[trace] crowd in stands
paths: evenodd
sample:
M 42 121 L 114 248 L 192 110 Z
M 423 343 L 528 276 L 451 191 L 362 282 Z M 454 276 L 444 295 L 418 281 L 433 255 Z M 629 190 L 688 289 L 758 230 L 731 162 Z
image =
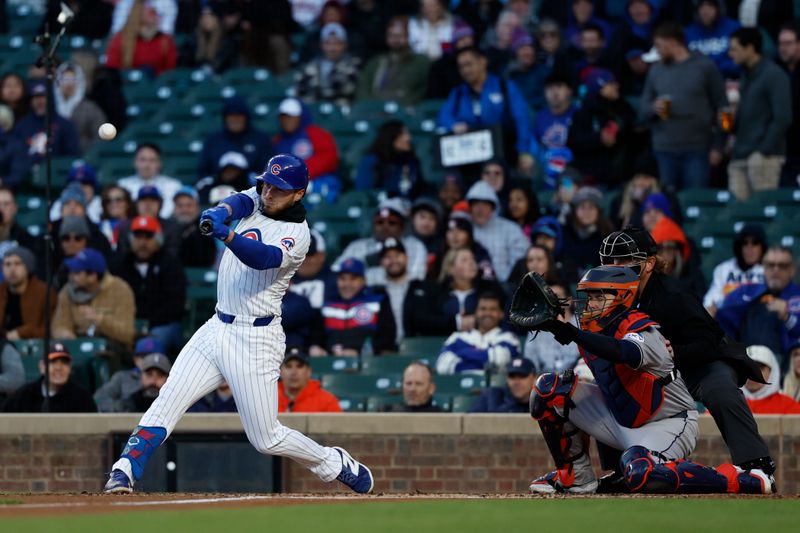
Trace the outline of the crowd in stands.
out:
M 608 232 L 636 224 L 653 234 L 665 270 L 701 301 L 731 339 L 745 343 L 771 385 L 750 382 L 742 388 L 754 412 L 800 413 L 800 287 L 797 283 L 797 247 L 778 238 L 759 220 L 734 227 L 706 255 L 695 231 L 708 220 L 689 220 L 680 196 L 685 190 L 714 190 L 731 198 L 728 209 L 750 205 L 771 190 L 800 188 L 800 6 L 790 0 L 279 0 L 264 2 L 201 0 L 71 1 L 77 15 L 66 34 L 104 43 L 99 52 L 63 49 L 56 69 L 50 149 L 53 157 L 75 159 L 59 177 L 48 229 L 36 232 L 18 221 L 21 199 L 42 194 L 34 179 L 44 163 L 47 89 L 40 66 L 0 72 L 0 335 L 0 407 L 7 411 L 95 411 L 144 411 L 155 398 L 186 338 L 187 268 L 214 271 L 225 248 L 198 233 L 200 211 L 251 185 L 273 153 L 291 153 L 307 162 L 311 180 L 307 196 L 312 237 L 311 247 L 282 304 L 288 352 L 281 371 L 280 411 L 342 411 L 336 396 L 323 389 L 314 365 L 331 357 L 390 358 L 414 337 L 439 337 L 439 346 L 402 370 L 402 403 L 388 402 L 380 411 L 437 412 L 436 378 L 456 374 L 493 377 L 467 409 L 478 412 L 524 412 L 535 375 L 581 366 L 577 345 L 562 346 L 548 333 L 529 335 L 511 328 L 504 319 L 515 284 L 528 270 L 542 274 L 559 297 L 568 298 L 585 272 L 599 263 L 598 248 Z M 135 70 L 153 81 L 187 67 L 213 79 L 238 68 L 262 68 L 291 86 L 276 101 L 269 122 L 258 119 L 254 101 L 238 94 L 223 98 L 196 120 L 217 123 L 204 138 L 191 180 L 169 176 L 170 152 L 146 134 L 134 139 L 127 177 L 105 178 L 97 126 L 110 121 L 121 131 L 149 118 L 126 116 L 125 73 Z M 488 130 L 494 143 L 490 157 L 447 168 L 438 156 L 438 137 Z M 110 379 L 86 389 L 73 376 L 77 359 L 63 340 L 101 337 Z M 26 384 L 19 342 L 42 338 L 48 312 L 55 341 L 46 351 L 50 391 L 41 378 Z M 341 113 L 377 101 L 383 109 L 355 145 L 333 132 L 330 108 Z M 197 412 L 236 411 L 231 390 L 225 383 L 190 408 Z M 30 13 L 55 30 L 58 1 L 49 1 Z M 357 235 L 338 236 L 331 215 L 361 222 Z M 354 215 L 342 214 L 358 194 L 370 199 Z M 12 32 L 7 13 L 24 2 L 9 0 L 0 28 Z M 800 201 L 780 214 L 800 222 Z M 45 264 L 45 230 L 54 244 L 50 265 Z M 407 120 L 426 107 L 429 126 Z M 563 320 L 575 321 L 571 307 Z

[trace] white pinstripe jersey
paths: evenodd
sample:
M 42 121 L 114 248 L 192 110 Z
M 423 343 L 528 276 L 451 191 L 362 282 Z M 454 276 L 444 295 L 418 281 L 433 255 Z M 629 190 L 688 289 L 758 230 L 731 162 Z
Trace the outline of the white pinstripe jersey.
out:
M 254 187 L 242 192 L 253 199 L 255 207 L 253 212 L 239 221 L 234 230 L 238 234 L 279 248 L 283 254 L 282 264 L 278 268 L 263 270 L 252 269 L 241 262 L 230 249 L 226 249 L 220 263 L 217 284 L 218 309 L 226 313 L 238 316 L 253 317 L 280 316 L 282 299 L 288 287 L 290 280 L 306 256 L 310 242 L 310 233 L 306 221 L 296 223 L 274 220 L 262 214 L 260 208 L 260 198 Z

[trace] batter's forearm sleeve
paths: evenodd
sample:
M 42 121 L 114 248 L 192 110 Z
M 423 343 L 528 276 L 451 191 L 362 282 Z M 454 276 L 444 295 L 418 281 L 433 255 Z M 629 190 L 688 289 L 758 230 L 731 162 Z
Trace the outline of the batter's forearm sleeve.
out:
M 227 198 L 221 202 L 227 205 L 231 208 L 231 213 L 230 220 L 235 220 L 243 218 L 252 214 L 255 206 L 253 199 L 245 193 L 238 193 Z
M 277 247 L 272 245 L 268 245 L 255 240 L 245 238 L 235 232 L 233 238 L 226 244 L 237 258 L 249 267 L 258 270 L 264 270 L 278 267 L 282 264 L 283 256 L 283 252 Z

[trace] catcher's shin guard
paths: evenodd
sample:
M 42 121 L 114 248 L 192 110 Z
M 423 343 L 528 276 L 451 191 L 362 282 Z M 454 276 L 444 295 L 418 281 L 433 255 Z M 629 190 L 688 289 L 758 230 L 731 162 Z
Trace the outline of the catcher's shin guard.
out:
M 162 427 L 147 427 L 137 426 L 129 438 L 120 458 L 124 458 L 129 459 L 134 480 L 140 480 L 145 466 L 151 455 L 156 449 L 166 438 L 166 429 Z
M 773 492 L 771 479 L 760 470 L 746 471 L 729 464 L 721 465 L 717 470 L 688 460 L 681 460 L 658 463 L 647 449 L 641 446 L 633 446 L 623 453 L 621 460 L 626 482 L 631 492 L 650 493 L 682 493 L 687 494 L 726 493 L 765 494 Z

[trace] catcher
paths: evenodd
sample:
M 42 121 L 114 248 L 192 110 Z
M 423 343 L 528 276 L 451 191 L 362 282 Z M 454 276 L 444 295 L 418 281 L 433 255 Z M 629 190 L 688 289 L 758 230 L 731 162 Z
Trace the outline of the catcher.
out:
M 765 494 L 775 492 L 770 478 L 760 470 L 745 471 L 731 464 L 725 464 L 715 469 L 685 460 L 697 442 L 697 415 L 694 402 L 673 363 L 657 323 L 635 308 L 639 279 L 635 271 L 623 266 L 601 266 L 588 271 L 578 285 L 577 312 L 581 329 L 557 319 L 563 305 L 538 274 L 531 272 L 524 277 L 514 296 L 509 317 L 512 323 L 532 331 L 550 331 L 560 343 L 576 342 L 586 363 L 594 375 L 596 384 L 579 382 L 571 370 L 556 374 L 543 374 L 537 380 L 530 398 L 531 415 L 538 422 L 557 469 L 532 481 L 530 487 L 533 493 L 594 493 L 598 485 L 588 454 L 589 437 L 623 452 L 620 465 L 627 485 L 633 493 L 736 493 Z

